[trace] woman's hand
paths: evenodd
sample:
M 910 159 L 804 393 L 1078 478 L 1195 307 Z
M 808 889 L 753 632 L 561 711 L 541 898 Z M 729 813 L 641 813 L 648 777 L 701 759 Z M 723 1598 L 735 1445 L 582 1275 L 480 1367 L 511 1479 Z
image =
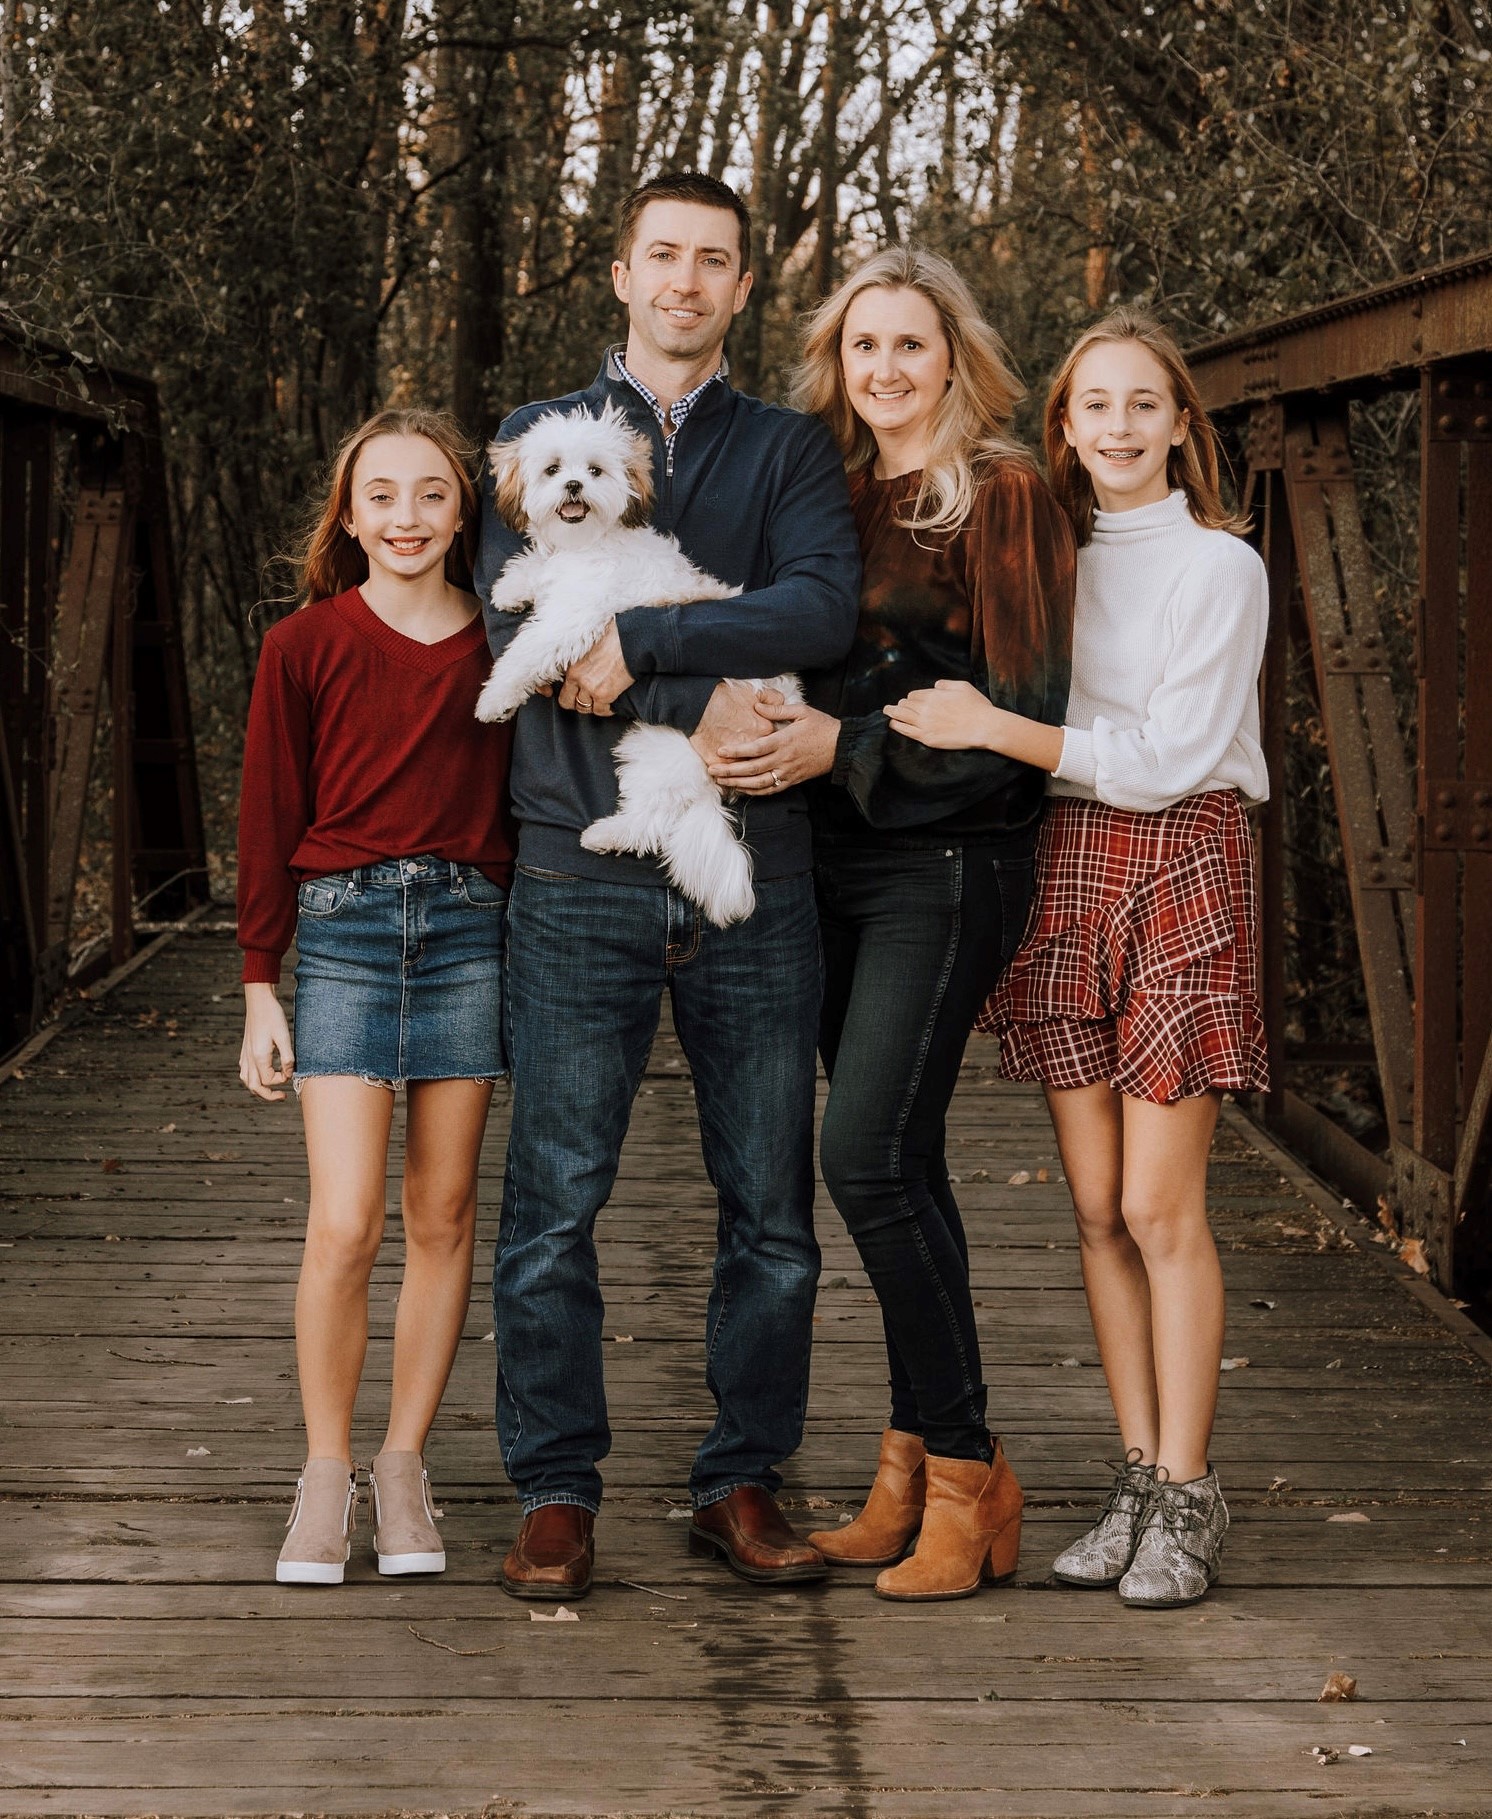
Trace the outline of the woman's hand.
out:
M 773 731 L 762 738 L 723 744 L 709 766 L 711 778 L 722 787 L 748 795 L 770 795 L 832 770 L 841 723 L 836 718 L 803 704 L 785 704 L 777 691 L 762 691 L 756 697 L 756 712 L 773 724 Z
M 942 679 L 931 689 L 915 690 L 898 703 L 883 709 L 894 730 L 923 745 L 940 749 L 984 749 L 1052 773 L 1062 761 L 1063 730 L 997 707 L 969 682 Z
M 898 702 L 883 709 L 894 730 L 923 745 L 940 749 L 1001 749 L 994 743 L 1001 713 L 971 682 L 941 679 L 932 688 L 915 690 Z
M 239 1077 L 250 1092 L 266 1101 L 284 1101 L 285 1091 L 272 1089 L 289 1081 L 294 1069 L 294 1054 L 287 1020 L 273 984 L 247 982 L 244 987 L 246 1004 L 245 1027 L 240 1057 Z M 272 1060 L 277 1051 L 278 1067 Z

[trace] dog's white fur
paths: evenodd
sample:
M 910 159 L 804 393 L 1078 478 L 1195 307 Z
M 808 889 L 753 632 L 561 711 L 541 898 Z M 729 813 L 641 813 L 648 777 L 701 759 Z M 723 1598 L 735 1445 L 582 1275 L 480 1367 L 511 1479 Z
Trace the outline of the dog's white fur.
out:
M 497 661 L 477 701 L 476 716 L 483 721 L 507 720 L 541 683 L 554 683 L 593 647 L 609 619 L 626 610 L 729 597 L 738 593 L 690 563 L 673 538 L 646 526 L 652 497 L 652 455 L 648 441 L 628 426 L 624 414 L 609 403 L 598 418 L 583 410 L 544 413 L 519 438 L 489 447 L 499 516 L 529 539 L 530 547 L 507 563 L 491 594 L 494 609 L 530 615 Z M 686 735 L 672 728 L 638 723 L 625 733 L 615 748 L 619 809 L 581 832 L 581 844 L 591 851 L 660 856 L 676 889 L 696 903 L 711 922 L 723 927 L 749 916 L 755 906 L 750 860 L 720 791 Z M 795 676 L 737 683 L 737 687 L 778 689 L 793 704 L 803 699 Z

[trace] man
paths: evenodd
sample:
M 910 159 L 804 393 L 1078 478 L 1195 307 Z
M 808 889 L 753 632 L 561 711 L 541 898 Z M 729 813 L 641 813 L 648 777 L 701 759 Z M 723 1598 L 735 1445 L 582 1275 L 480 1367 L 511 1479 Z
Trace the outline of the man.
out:
M 856 622 L 860 559 L 841 461 L 824 424 L 732 390 L 721 350 L 751 287 L 749 214 L 733 191 L 719 181 L 686 171 L 647 182 L 622 205 L 612 278 L 630 327 L 588 390 L 513 413 L 498 434 L 509 439 L 546 409 L 618 405 L 654 446 L 655 527 L 675 534 L 689 559 L 744 592 L 736 598 L 623 613 L 551 696 L 531 699 L 517 716 L 511 787 L 522 833 L 510 908 L 508 995 L 513 1111 L 494 1285 L 499 1439 L 525 1513 L 502 1582 L 518 1598 L 576 1598 L 590 1587 L 601 1462 L 609 1450 L 594 1222 L 609 1193 L 666 988 L 694 1080 L 705 1163 L 718 1195 L 717 1255 L 706 1321 L 706 1379 L 718 1411 L 691 1470 L 691 1549 L 718 1553 L 743 1577 L 768 1584 L 822 1577 L 823 1558 L 795 1535 L 775 1503 L 779 1465 L 801 1442 L 818 1253 L 812 1230 L 812 1110 L 820 970 L 807 821 L 795 789 L 743 804 L 744 835 L 753 852 L 757 906 L 750 919 L 723 930 L 708 923 L 651 859 L 586 853 L 578 834 L 617 805 L 612 749 L 631 718 L 680 727 L 712 759 L 724 739 L 771 730 L 718 685 L 721 678 L 831 666 L 849 646 Z M 492 512 L 489 483 L 476 585 L 485 603 L 502 564 L 523 545 Z M 512 617 L 487 612 L 495 653 L 517 632 Z

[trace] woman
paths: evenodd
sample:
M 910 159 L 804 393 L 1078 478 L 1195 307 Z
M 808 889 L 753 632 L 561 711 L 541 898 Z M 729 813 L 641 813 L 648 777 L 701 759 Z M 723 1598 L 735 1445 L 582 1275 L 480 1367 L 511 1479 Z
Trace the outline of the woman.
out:
M 823 1178 L 856 1243 L 882 1308 L 890 1367 L 891 1413 L 870 1498 L 855 1522 L 810 1538 L 832 1562 L 883 1567 L 877 1594 L 910 1601 L 962 1597 L 1016 1570 L 1023 1494 L 989 1430 L 963 1228 L 945 1164 L 945 1117 L 971 1025 L 1023 932 L 1045 779 L 1031 766 L 987 753 L 932 752 L 892 730 L 882 710 L 912 689 L 956 679 L 1018 713 L 1058 726 L 1066 704 L 1075 551 L 1069 524 L 1008 427 L 1020 391 L 1003 347 L 951 265 L 927 252 L 894 248 L 872 258 L 813 314 L 794 400 L 827 419 L 845 455 L 865 566 L 858 637 L 843 667 L 810 685 L 808 706 L 765 708 L 775 733 L 728 750 L 715 775 L 745 793 L 765 793 L 809 779 L 826 980 L 820 1047 L 831 1085 L 820 1144 Z

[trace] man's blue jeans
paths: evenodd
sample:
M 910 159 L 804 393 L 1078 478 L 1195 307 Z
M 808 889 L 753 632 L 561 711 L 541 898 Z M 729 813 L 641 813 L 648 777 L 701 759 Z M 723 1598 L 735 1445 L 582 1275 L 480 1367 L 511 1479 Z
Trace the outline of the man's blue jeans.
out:
M 696 1457 L 689 1488 L 698 1507 L 746 1484 L 778 1489 L 777 1465 L 801 1443 L 819 1254 L 812 1227 L 815 1050 L 821 982 L 817 918 L 810 876 L 757 883 L 757 909 L 748 921 L 720 931 L 674 890 L 577 878 L 519 865 L 508 908 L 507 1038 L 513 1074 L 512 1120 L 494 1282 L 498 1367 L 497 1424 L 505 1465 L 527 1511 L 556 1501 L 597 1509 L 603 1487 L 598 1465 L 610 1448 L 602 1368 L 602 1302 L 592 1233 L 610 1191 L 666 987 L 694 1083 L 705 1165 L 718 1197 L 717 1252 L 706 1317 L 705 1374 L 718 1414 Z

